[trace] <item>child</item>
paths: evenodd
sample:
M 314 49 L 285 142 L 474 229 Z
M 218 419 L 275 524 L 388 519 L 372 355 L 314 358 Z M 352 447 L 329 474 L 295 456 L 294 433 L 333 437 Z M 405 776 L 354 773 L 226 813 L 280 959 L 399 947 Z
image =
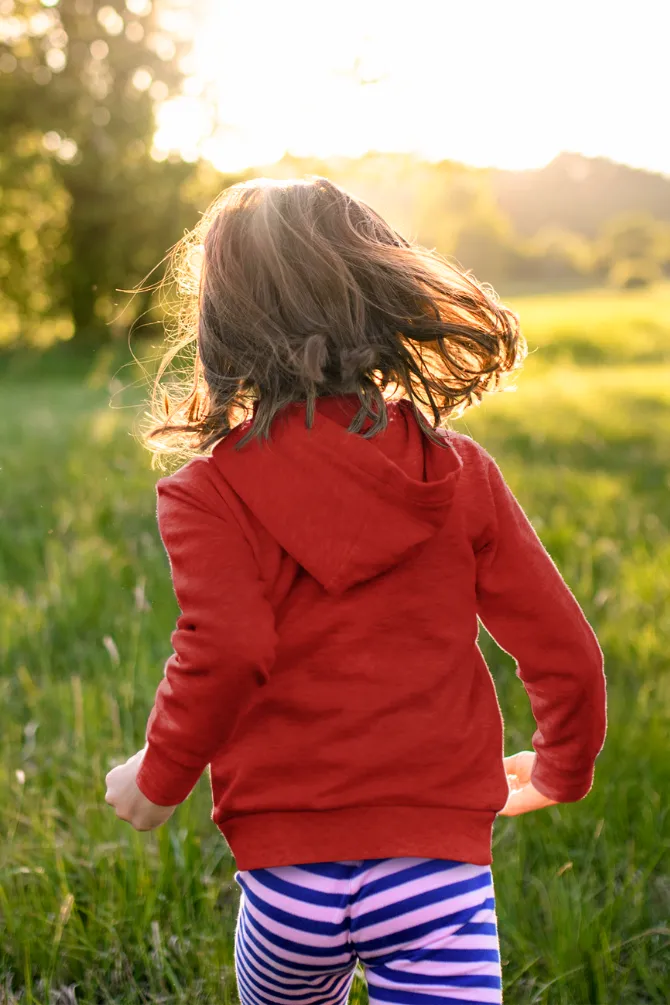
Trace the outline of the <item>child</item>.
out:
M 167 395 L 147 444 L 201 452 L 157 484 L 158 522 L 181 611 L 141 752 L 108 774 L 108 802 L 140 831 L 159 826 L 187 796 L 210 765 L 213 817 L 236 857 L 241 898 L 234 946 L 242 1005 L 290 1002 L 345 1003 L 360 958 L 372 1001 L 501 1003 L 502 986 L 491 849 L 494 818 L 581 799 L 589 792 L 606 730 L 606 687 L 602 653 L 594 632 L 488 452 L 468 436 L 442 427 L 521 362 L 527 349 L 515 314 L 498 303 L 495 293 L 426 249 L 406 241 L 365 204 L 321 176 L 283 182 L 256 180 L 228 188 L 175 250 L 173 273 L 185 294 L 179 337 L 158 372 L 182 349 L 197 344 L 192 389 L 176 404 Z M 477 644 L 478 617 L 503 649 L 514 657 L 537 724 L 531 750 L 503 759 L 503 723 L 492 678 Z

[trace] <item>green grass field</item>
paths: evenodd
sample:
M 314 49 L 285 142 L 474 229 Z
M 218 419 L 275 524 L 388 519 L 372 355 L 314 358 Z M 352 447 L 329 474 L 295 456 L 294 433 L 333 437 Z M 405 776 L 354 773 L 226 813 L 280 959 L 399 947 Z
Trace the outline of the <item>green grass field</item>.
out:
M 103 802 L 108 768 L 143 746 L 145 724 L 170 646 L 169 639 L 178 611 L 154 517 L 156 473 L 132 433 L 142 386 L 110 399 L 110 391 L 142 378 L 140 372 L 100 358 L 92 371 L 66 351 L 49 363 L 8 362 L 0 382 L 2 419 L 0 525 L 1 768 L 0 773 L 0 1005 L 87 1003 L 214 1003 L 236 1001 L 232 940 L 239 896 L 230 852 L 210 819 L 209 781 L 206 774 L 166 827 L 148 834 L 136 833 Z M 667 655 L 670 625 L 670 286 L 646 292 L 587 291 L 505 301 L 519 312 L 531 352 L 512 393 L 493 394 L 452 424 L 490 449 L 591 622 L 605 653 L 609 695 L 609 730 L 592 791 L 583 801 L 495 822 L 494 867 L 506 1005 L 661 1005 L 670 1001 L 670 756 L 670 678 Z M 506 726 L 506 753 L 529 748 L 534 722 L 512 660 L 482 631 L 481 645 L 496 681 Z M 366 1003 L 365 985 L 356 979 L 351 1001 Z

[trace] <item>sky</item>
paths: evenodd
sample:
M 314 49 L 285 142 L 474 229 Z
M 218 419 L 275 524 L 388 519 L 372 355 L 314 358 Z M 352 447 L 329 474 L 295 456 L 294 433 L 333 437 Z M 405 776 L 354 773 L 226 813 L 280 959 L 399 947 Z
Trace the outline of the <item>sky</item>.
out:
M 163 152 L 176 148 L 193 159 L 198 148 L 223 172 L 272 163 L 285 154 L 358 156 L 368 150 L 411 151 L 429 160 L 452 159 L 475 165 L 516 169 L 542 167 L 562 151 L 582 152 L 670 174 L 670 142 L 666 126 L 670 81 L 667 46 L 670 35 L 670 0 L 637 0 L 633 3 L 574 0 L 402 0 L 195 0 L 196 26 L 188 94 L 160 110 L 156 149 Z M 218 123 L 214 136 L 202 142 L 207 123 L 197 95 L 206 84 L 217 97 Z

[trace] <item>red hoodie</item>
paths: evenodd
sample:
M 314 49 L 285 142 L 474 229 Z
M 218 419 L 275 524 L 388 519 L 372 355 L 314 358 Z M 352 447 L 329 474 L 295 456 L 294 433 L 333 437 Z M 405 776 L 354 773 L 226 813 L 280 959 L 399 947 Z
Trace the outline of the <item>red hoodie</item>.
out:
M 270 444 L 254 439 L 238 451 L 233 448 L 249 424 L 241 424 L 207 456 L 197 456 L 157 484 L 158 522 L 181 612 L 146 731 L 147 750 L 136 780 L 142 792 L 156 805 L 177 805 L 187 797 L 209 763 L 213 804 L 212 818 L 226 838 L 240 869 L 395 856 L 446 858 L 490 865 L 493 823 L 509 792 L 503 761 L 503 721 L 493 681 L 477 643 L 478 617 L 503 650 L 513 655 L 536 721 L 533 784 L 550 799 L 573 803 L 589 793 L 607 725 L 603 655 L 594 632 L 489 453 L 466 434 L 444 431 L 445 447 L 433 444 L 420 430 L 408 400 L 389 404 L 389 428 L 370 439 L 346 430 L 359 405 L 356 394 L 317 399 L 314 427 L 306 429 L 304 404 L 287 405 L 273 422 Z

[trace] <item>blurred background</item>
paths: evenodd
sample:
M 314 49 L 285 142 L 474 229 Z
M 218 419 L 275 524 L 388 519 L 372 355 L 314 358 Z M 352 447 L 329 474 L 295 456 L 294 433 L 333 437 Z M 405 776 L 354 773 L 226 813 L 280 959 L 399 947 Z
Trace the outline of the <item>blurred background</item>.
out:
M 400 231 L 453 258 L 504 293 L 605 285 L 617 289 L 647 286 L 670 276 L 670 177 L 670 151 L 662 124 L 666 115 L 667 77 L 662 47 L 670 25 L 667 4 L 642 3 L 632 29 L 628 19 L 606 17 L 603 4 L 486 4 L 415 3 L 410 19 L 377 0 L 345 0 L 315 16 L 314 5 L 302 0 L 278 3 L 163 0 L 105 4 L 92 0 L 0 0 L 0 97 L 2 222 L 0 233 L 0 344 L 48 345 L 67 340 L 89 345 L 124 336 L 131 321 L 146 314 L 149 293 L 132 301 L 118 293 L 141 282 L 217 193 L 232 182 L 258 174 L 282 177 L 324 173 L 376 206 Z
M 490 284 L 520 318 L 530 353 L 511 393 L 493 395 L 452 424 L 490 449 L 597 633 L 605 654 L 609 686 L 609 733 L 587 800 L 495 823 L 494 861 L 506 1001 L 563 1005 L 664 1003 L 670 1000 L 670 829 L 668 825 L 670 690 L 666 647 L 670 628 L 670 146 L 667 139 L 669 5 L 661 0 L 642 0 L 625 10 L 600 1 L 554 3 L 417 0 L 409 7 L 369 0 L 318 5 L 301 0 L 0 0 L 0 697 L 3 713 L 0 753 L 0 1005 L 16 1003 L 236 1001 L 231 945 L 238 897 L 230 852 L 208 817 L 211 793 L 206 775 L 165 829 L 140 836 L 104 805 L 104 774 L 144 744 L 144 730 L 178 611 L 155 521 L 155 472 L 136 434 L 161 350 L 169 306 L 155 292 L 168 250 L 223 188 L 244 178 L 326 175 L 369 203 L 395 227 Z M 529 748 L 534 724 L 512 660 L 482 629 L 480 642 L 496 682 L 505 721 L 506 752 Z M 365 1003 L 366 989 L 358 978 L 351 997 Z

